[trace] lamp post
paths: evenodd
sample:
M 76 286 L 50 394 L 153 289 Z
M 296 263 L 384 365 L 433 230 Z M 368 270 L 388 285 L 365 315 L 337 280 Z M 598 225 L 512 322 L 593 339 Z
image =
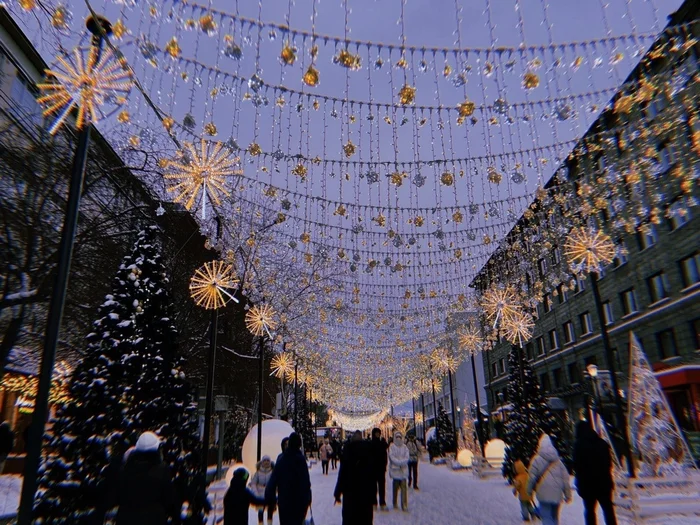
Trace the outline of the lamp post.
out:
M 210 431 L 213 408 L 214 377 L 215 373 L 215 360 L 217 339 L 218 323 L 218 312 L 215 308 L 211 313 L 210 330 L 210 344 L 208 357 L 207 376 L 205 399 L 205 407 L 203 437 L 202 439 L 203 447 L 201 462 L 201 468 L 205 478 L 207 473 L 210 438 Z
M 58 258 L 55 281 L 49 306 L 36 401 L 29 435 L 21 495 L 18 512 L 18 524 L 29 525 L 32 517 L 34 499 L 38 484 L 38 473 L 41 457 L 42 442 L 48 413 L 48 407 L 52 376 L 67 288 L 79 212 L 80 203 L 90 139 L 91 125 L 88 123 L 83 126 L 78 135 L 78 142 L 74 156 L 65 215 L 58 250 Z M 89 16 L 86 21 L 86 27 L 92 34 L 91 44 L 96 50 L 97 56 L 95 63 L 99 62 L 103 41 L 103 35 L 111 34 L 111 24 L 106 18 Z
M 456 421 L 455 405 L 454 401 L 453 384 L 453 377 L 451 367 L 448 367 L 448 377 L 450 389 L 450 400 L 452 420 L 454 439 L 455 451 L 457 450 L 458 436 Z

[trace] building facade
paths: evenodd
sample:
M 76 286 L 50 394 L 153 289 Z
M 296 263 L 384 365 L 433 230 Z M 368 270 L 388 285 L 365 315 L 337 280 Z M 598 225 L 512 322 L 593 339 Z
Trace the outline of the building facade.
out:
M 647 130 L 652 130 L 656 141 L 652 176 L 657 180 L 673 180 L 682 171 L 691 182 L 684 186 L 682 194 L 657 192 L 647 215 L 641 217 L 635 229 L 613 240 L 618 244 L 617 258 L 600 273 L 598 282 L 603 306 L 603 320 L 610 335 L 618 381 L 622 396 L 626 394 L 629 365 L 630 333 L 636 335 L 655 371 L 680 426 L 694 444 L 700 434 L 700 208 L 693 204 L 698 202 L 700 121 L 697 112 L 700 101 L 699 57 L 700 5 L 687 1 L 671 18 L 665 34 L 648 52 L 625 83 L 639 86 L 648 82 L 660 89 L 624 119 L 615 112 L 616 102 L 625 95 L 619 93 L 583 138 L 589 154 L 559 166 L 568 181 L 577 180 L 593 172 L 608 173 L 628 164 L 639 151 L 634 147 L 637 142 L 648 148 Z M 609 376 L 590 278 L 563 281 L 545 294 L 533 313 L 535 324 L 532 338 L 524 344 L 524 352 L 553 408 L 565 419 L 575 422 L 585 409 L 593 383 L 586 369 L 595 364 L 602 379 Z M 508 378 L 507 357 L 512 345 L 501 339 L 494 345 L 484 366 L 488 405 L 494 417 L 501 417 L 509 409 L 507 389 Z M 501 254 L 495 254 L 471 285 L 482 292 L 497 281 L 498 268 L 512 263 Z M 536 263 L 540 279 L 565 272 L 561 248 L 554 247 Z M 603 208 L 597 218 L 600 228 L 607 221 L 617 221 L 614 210 Z M 597 136 L 614 137 L 595 149 L 589 146 Z M 523 215 L 513 232 L 524 226 L 528 221 Z M 506 243 L 518 243 L 516 234 L 507 237 Z M 661 53 L 669 45 L 677 46 L 672 53 Z M 543 208 L 537 199 L 529 209 Z

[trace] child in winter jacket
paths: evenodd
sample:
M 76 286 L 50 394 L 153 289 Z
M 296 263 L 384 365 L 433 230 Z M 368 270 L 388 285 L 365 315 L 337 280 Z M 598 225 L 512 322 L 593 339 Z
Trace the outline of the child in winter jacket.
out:
M 258 498 L 246 485 L 249 474 L 244 468 L 239 468 L 234 471 L 230 486 L 224 498 L 224 525 L 248 525 L 249 508 L 251 504 L 256 504 L 260 505 L 264 504 L 264 499 Z
M 521 513 L 523 521 L 528 521 L 533 520 L 538 517 L 537 511 L 533 505 L 532 498 L 527 494 L 528 472 L 524 464 L 521 460 L 516 460 L 514 464 L 516 475 L 514 479 L 514 486 L 513 493 L 519 498 L 521 509 Z
M 250 487 L 256 497 L 264 500 L 266 487 L 271 477 L 274 467 L 270 457 L 265 454 L 257 465 L 257 469 L 250 482 Z M 272 524 L 275 507 L 273 504 L 268 507 L 268 524 Z M 258 523 L 263 524 L 263 519 L 265 507 L 263 506 L 258 509 Z

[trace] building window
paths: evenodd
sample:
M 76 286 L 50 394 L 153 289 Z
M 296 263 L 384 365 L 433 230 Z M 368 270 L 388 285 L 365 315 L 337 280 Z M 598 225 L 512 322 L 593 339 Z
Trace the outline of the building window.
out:
M 700 350 L 700 318 L 694 320 L 690 322 L 691 327 L 691 331 L 693 335 L 694 339 L 695 345 L 696 350 Z
M 551 391 L 551 385 L 548 373 L 544 373 L 540 375 L 540 382 L 543 392 L 547 392 Z
M 541 336 L 537 338 L 537 356 L 544 356 L 546 352 L 545 341 L 543 336 Z
M 579 315 L 580 326 L 582 335 L 586 335 L 592 333 L 593 330 L 592 325 L 592 321 L 589 311 Z
M 497 363 L 493 363 L 492 366 L 492 377 L 498 377 L 498 365 Z
M 628 251 L 624 240 L 619 239 L 616 244 L 617 245 L 616 256 L 614 259 L 614 263 L 616 267 L 618 267 L 628 262 Z
M 575 362 L 568 364 L 568 372 L 569 380 L 571 384 L 580 383 L 580 374 L 578 364 Z
M 561 258 L 559 248 L 554 248 L 552 252 L 552 264 L 556 266 L 556 265 L 560 263 Z
M 650 224 L 647 224 L 641 227 L 640 227 L 637 233 L 638 240 L 640 251 L 651 247 L 655 245 L 658 241 L 658 236 L 656 230 L 654 226 Z
M 658 273 L 648 278 L 647 281 L 651 302 L 653 304 L 669 296 L 669 286 L 664 272 L 658 272 Z
M 543 258 L 538 261 L 538 270 L 541 278 L 545 277 L 547 273 L 547 264 L 546 259 Z
M 561 368 L 557 368 L 552 371 L 553 377 L 553 381 L 555 389 L 561 388 L 564 384 L 564 380 L 562 370 Z
M 683 259 L 679 262 L 684 286 L 686 288 L 700 282 L 700 251 L 690 256 Z
M 543 304 L 545 314 L 551 311 L 553 307 L 551 294 L 548 293 L 544 295 Z
M 506 367 L 505 358 L 501 358 L 499 361 L 499 370 L 501 374 L 505 374 L 506 372 Z
M 629 289 L 620 294 L 621 301 L 623 309 L 623 316 L 629 315 L 637 312 L 638 310 L 635 292 L 633 287 Z
M 557 332 L 556 329 L 552 329 L 554 330 L 550 330 L 548 334 L 550 346 L 552 350 L 555 350 L 559 348 Z
M 41 128 L 43 124 L 42 108 L 36 100 L 36 89 L 29 83 L 18 72 L 12 84 L 10 96 L 13 102 L 8 109 L 22 124 L 33 123 Z
M 568 293 L 564 288 L 564 287 L 561 283 L 557 288 L 557 295 L 559 300 L 559 304 L 561 304 L 567 301 L 568 297 Z
M 690 221 L 691 217 L 691 213 L 689 209 L 682 205 L 681 201 L 676 201 L 669 207 L 668 212 L 670 226 L 672 230 L 675 230 L 686 224 Z
M 670 328 L 657 333 L 656 334 L 657 345 L 659 353 L 660 359 L 664 359 L 677 356 L 679 355 L 676 344 L 674 330 Z
M 531 343 L 527 343 L 525 348 L 526 350 L 526 354 L 528 361 L 532 361 L 534 358 L 534 347 L 533 343 L 529 342 Z
M 602 303 L 604 321 L 606 326 L 612 325 L 614 322 L 614 318 L 613 309 L 612 305 L 610 301 L 606 301 Z
M 586 368 L 591 364 L 596 365 L 597 365 L 597 358 L 594 354 L 594 356 L 590 356 L 585 358 L 584 361 Z
M 574 294 L 577 294 L 585 290 L 585 277 L 576 276 L 575 281 Z
M 565 344 L 571 344 L 575 342 L 575 331 L 573 323 L 570 321 L 568 321 L 563 324 L 564 333 L 565 337 Z

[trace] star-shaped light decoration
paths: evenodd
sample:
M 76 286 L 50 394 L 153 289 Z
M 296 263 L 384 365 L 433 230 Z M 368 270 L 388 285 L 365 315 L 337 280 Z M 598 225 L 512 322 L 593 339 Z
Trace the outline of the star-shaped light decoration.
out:
M 292 355 L 288 352 L 284 352 L 274 356 L 271 361 L 270 365 L 272 371 L 271 375 L 281 379 L 287 378 L 291 375 L 293 378 L 294 368 L 294 360 Z
M 511 317 L 520 312 L 520 304 L 518 303 L 516 294 L 514 290 L 511 286 L 489 288 L 481 298 L 481 305 L 485 312 L 488 320 L 493 322 L 495 327 L 500 320 L 503 324 Z
M 98 49 L 92 45 L 88 50 L 76 48 L 71 56 L 59 57 L 57 69 L 46 69 L 47 82 L 36 85 L 42 94 L 36 100 L 44 107 L 43 114 L 45 118 L 56 114 L 56 119 L 49 129 L 50 134 L 55 134 L 71 113 L 77 107 L 76 126 L 79 130 L 99 120 L 98 108 L 108 102 L 123 105 L 132 85 L 132 79 L 124 64 L 108 49 L 99 54 Z
M 611 238 L 602 232 L 584 227 L 578 227 L 571 231 L 569 236 L 564 245 L 564 253 L 569 263 L 576 272 L 600 272 L 603 267 L 611 263 L 615 255 L 616 248 Z
M 529 314 L 519 311 L 504 320 L 503 324 L 504 334 L 505 338 L 514 345 L 523 346 L 523 341 L 527 341 L 531 338 L 534 325 L 532 318 Z
M 438 373 L 443 374 L 450 372 L 454 372 L 457 368 L 458 364 L 456 359 L 448 353 L 450 352 L 443 348 L 435 348 L 431 353 L 430 357 L 432 366 Z
M 211 261 L 196 270 L 190 281 L 190 295 L 197 305 L 209 309 L 218 309 L 225 305 L 228 300 L 238 301 L 233 295 L 238 286 L 239 282 L 235 275 L 231 265 L 223 261 Z
M 198 195 L 202 192 L 202 218 L 206 218 L 206 195 L 215 205 L 220 205 L 220 195 L 230 196 L 229 192 L 225 186 L 226 177 L 243 174 L 242 170 L 234 168 L 239 161 L 239 157 L 233 157 L 229 149 L 225 147 L 223 143 L 206 141 L 202 138 L 200 148 L 196 148 L 193 143 L 185 143 L 185 149 L 176 160 L 165 160 L 165 165 L 168 170 L 163 178 L 177 182 L 168 188 L 167 192 L 176 194 L 174 202 L 184 202 L 185 209 L 190 210 L 195 203 Z
M 470 324 L 464 327 L 463 327 L 458 330 L 458 339 L 459 345 L 462 350 L 468 352 L 469 356 L 474 356 L 482 350 L 483 346 L 483 340 L 479 329 Z
M 253 306 L 247 313 L 245 320 L 247 329 L 255 336 L 262 336 L 266 334 L 272 339 L 271 331 L 277 327 L 277 322 L 275 319 L 275 312 L 272 306 L 267 303 L 261 303 L 263 304 Z

